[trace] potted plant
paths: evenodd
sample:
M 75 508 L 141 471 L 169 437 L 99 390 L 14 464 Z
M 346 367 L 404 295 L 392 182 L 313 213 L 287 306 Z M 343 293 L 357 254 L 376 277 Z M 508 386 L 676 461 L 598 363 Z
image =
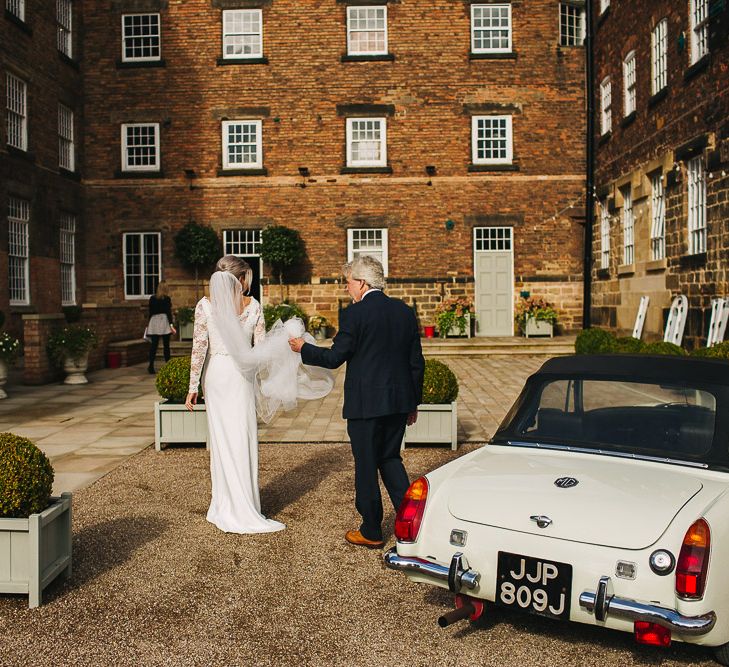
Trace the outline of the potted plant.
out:
M 92 328 L 81 325 L 69 325 L 51 334 L 47 344 L 47 352 L 52 360 L 62 366 L 66 373 L 65 384 L 83 384 L 88 382 L 85 373 L 88 367 L 88 352 L 98 344 L 96 332 Z
M 260 253 L 262 260 L 272 268 L 273 273 L 277 276 L 280 287 L 280 297 L 284 298 L 283 278 L 284 272 L 304 259 L 305 253 L 303 241 L 298 231 L 284 226 L 272 225 L 261 230 L 261 238 Z
M 217 233 L 209 226 L 190 221 L 174 235 L 175 257 L 185 266 L 194 271 L 196 301 L 198 300 L 200 291 L 199 274 L 200 270 L 206 270 L 213 265 L 220 256 L 220 240 Z
M 188 411 L 184 404 L 189 389 L 191 357 L 187 356 L 174 357 L 163 365 L 156 376 L 156 388 L 163 400 L 155 403 L 155 449 L 160 452 L 168 443 L 207 443 L 208 433 L 205 406 L 202 401 L 195 405 L 192 412 Z M 198 397 L 202 396 L 201 388 L 198 388 Z
M 268 304 L 263 307 L 263 312 L 266 331 L 270 330 L 277 320 L 285 321 L 293 317 L 300 317 L 306 326 L 308 321 L 308 317 L 298 304 L 285 301 L 277 304 Z
M 0 332 L 0 399 L 6 398 L 7 394 L 2 387 L 7 382 L 8 369 L 16 360 L 20 350 L 20 342 L 5 331 Z
M 315 339 L 321 341 L 326 339 L 327 328 L 329 324 L 328 320 L 323 315 L 314 315 L 309 320 L 308 325 L 308 329 Z
M 435 359 L 427 359 L 425 363 L 422 404 L 418 405 L 418 418 L 415 424 L 407 427 L 403 441 L 403 449 L 406 443 L 450 443 L 452 451 L 457 449 L 457 408 L 456 399 L 458 395 L 459 387 L 457 379 L 452 370 L 444 363 Z
M 0 433 L 0 544 L 5 546 L 0 551 L 0 593 L 28 594 L 30 608 L 41 605 L 43 590 L 59 575 L 70 578 L 72 566 L 71 493 L 62 493 L 60 498 L 50 497 L 54 476 L 53 469 L 47 457 L 29 440 L 11 433 Z
M 517 305 L 515 319 L 518 331 L 527 337 L 534 336 L 553 336 L 553 328 L 557 321 L 557 313 L 552 304 L 541 298 L 533 297 L 522 297 Z
M 176 312 L 176 317 L 179 340 L 192 340 L 194 331 L 194 308 L 185 306 L 177 309 Z
M 465 297 L 458 297 L 443 300 L 436 308 L 436 321 L 438 329 L 438 333 L 440 337 L 454 336 L 465 336 L 470 337 L 471 333 L 471 321 L 473 310 L 473 304 L 471 300 Z

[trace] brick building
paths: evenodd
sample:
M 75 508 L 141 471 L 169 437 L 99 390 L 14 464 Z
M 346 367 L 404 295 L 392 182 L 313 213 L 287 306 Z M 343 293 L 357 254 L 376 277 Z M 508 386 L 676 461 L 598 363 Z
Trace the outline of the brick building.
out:
M 672 298 L 682 294 L 688 297 L 689 311 L 683 340 L 687 346 L 705 345 L 712 297 L 729 295 L 727 260 L 729 249 L 729 180 L 726 173 L 729 168 L 729 7 L 715 0 L 659 0 L 637 3 L 624 0 L 593 0 L 595 69 L 594 84 L 597 115 L 595 136 L 596 200 L 593 240 L 592 299 L 592 323 L 631 331 L 642 295 L 651 297 L 643 338 L 661 337 Z
M 147 298 L 160 278 L 171 283 L 174 306 L 193 305 L 196 292 L 192 277 L 174 257 L 174 235 L 190 220 L 209 225 L 220 235 L 221 249 L 248 257 L 263 282 L 255 287 L 270 301 L 282 298 L 277 284 L 269 285 L 258 255 L 261 228 L 274 223 L 298 229 L 305 243 L 307 259 L 290 277 L 288 298 L 335 321 L 344 292 L 338 278 L 341 264 L 361 251 L 378 255 L 386 266 L 389 292 L 415 304 L 422 325 L 432 323 L 435 306 L 443 297 L 466 294 L 475 298 L 479 335 L 511 335 L 514 303 L 523 290 L 555 302 L 564 329 L 576 329 L 581 322 L 585 159 L 583 13 L 581 2 L 549 0 L 418 2 L 248 0 L 105 0 L 67 3 L 74 13 L 73 33 L 81 72 L 50 48 L 59 18 L 39 0 L 5 0 L 26 6 L 25 30 L 14 18 L 5 21 L 4 57 L 4 70 L 31 79 L 29 132 L 38 148 L 35 166 L 12 150 L 9 179 L 20 162 L 36 179 L 53 178 L 64 184 L 62 196 L 79 198 L 55 208 L 75 214 L 77 230 L 76 299 L 102 333 L 102 345 L 93 362 L 99 363 L 103 342 L 140 335 Z M 26 305 L 0 304 L 12 312 L 57 313 L 61 303 L 58 285 L 60 216 L 45 212 L 39 199 L 52 197 L 43 184 L 12 188 L 12 178 L 2 190 L 34 198 L 30 211 L 30 263 L 47 261 L 49 278 L 38 276 Z M 50 112 L 40 113 L 40 99 L 48 106 L 68 88 L 77 130 L 75 180 L 58 169 Z M 6 262 L 7 240 L 1 237 L 0 256 Z M 48 283 L 48 298 L 32 292 Z

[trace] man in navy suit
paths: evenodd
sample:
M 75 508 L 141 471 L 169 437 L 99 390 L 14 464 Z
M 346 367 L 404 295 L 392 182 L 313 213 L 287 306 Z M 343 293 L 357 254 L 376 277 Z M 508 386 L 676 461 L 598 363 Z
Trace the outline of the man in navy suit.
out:
M 370 256 L 362 256 L 345 265 L 343 271 L 353 303 L 341 312 L 338 332 L 330 349 L 306 343 L 300 338 L 290 340 L 291 349 L 301 353 L 304 364 L 334 369 L 347 362 L 344 389 L 343 417 L 348 420 L 347 428 L 351 443 L 355 466 L 356 507 L 362 518 L 360 529 L 347 531 L 344 539 L 355 545 L 377 548 L 384 546 L 382 529 L 383 509 L 378 477 L 378 470 L 395 510 L 399 507 L 410 483 L 400 455 L 400 448 L 406 426 L 416 422 L 417 408 L 422 398 L 424 363 L 416 319 L 412 309 L 400 300 L 388 298 L 383 291 L 385 284 L 383 268 L 380 262 Z

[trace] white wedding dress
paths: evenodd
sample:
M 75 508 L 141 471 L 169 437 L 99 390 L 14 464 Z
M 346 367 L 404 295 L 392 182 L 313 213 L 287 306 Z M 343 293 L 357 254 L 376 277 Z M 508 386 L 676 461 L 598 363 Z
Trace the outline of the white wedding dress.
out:
M 212 498 L 206 519 L 223 531 L 242 534 L 272 532 L 284 529 L 285 524 L 264 517 L 261 513 L 258 480 L 258 449 L 256 405 L 254 387 L 255 377 L 242 374 L 229 354 L 215 325 L 210 301 L 204 296 L 196 306 L 190 381 L 190 392 L 196 392 L 204 365 L 203 391 L 208 421 Z M 265 327 L 259 302 L 253 298 L 238 318 L 242 330 L 241 343 L 244 352 L 251 347 L 251 341 L 260 346 L 265 337 Z

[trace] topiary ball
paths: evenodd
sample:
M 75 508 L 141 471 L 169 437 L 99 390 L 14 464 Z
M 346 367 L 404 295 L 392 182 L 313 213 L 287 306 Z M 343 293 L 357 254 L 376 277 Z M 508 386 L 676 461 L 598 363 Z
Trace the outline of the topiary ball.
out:
M 642 352 L 644 345 L 639 339 L 634 338 L 632 337 L 619 337 L 614 340 L 614 352 L 625 354 L 637 354 Z
M 580 332 L 577 337 L 575 343 L 575 350 L 576 354 L 602 354 L 614 352 L 616 338 L 613 333 L 603 329 L 595 328 L 589 328 Z
M 26 518 L 32 514 L 41 512 L 49 506 L 54 476 L 54 472 L 50 462 L 46 456 L 31 440 L 11 433 L 0 433 L 0 517 Z
M 656 355 L 665 355 L 684 356 L 688 354 L 684 349 L 679 346 L 669 342 L 661 341 L 654 342 L 644 345 L 641 353 Z
M 188 355 L 181 357 L 173 357 L 160 368 L 156 378 L 156 387 L 159 394 L 164 398 L 170 401 L 179 403 L 184 402 L 188 392 L 190 377 L 190 371 L 191 359 Z M 200 387 L 198 387 L 198 394 L 201 395 Z
M 443 362 L 433 359 L 429 359 L 425 361 L 425 366 L 422 403 L 427 404 L 445 404 L 450 403 L 457 398 L 459 389 L 457 378 L 451 369 Z

